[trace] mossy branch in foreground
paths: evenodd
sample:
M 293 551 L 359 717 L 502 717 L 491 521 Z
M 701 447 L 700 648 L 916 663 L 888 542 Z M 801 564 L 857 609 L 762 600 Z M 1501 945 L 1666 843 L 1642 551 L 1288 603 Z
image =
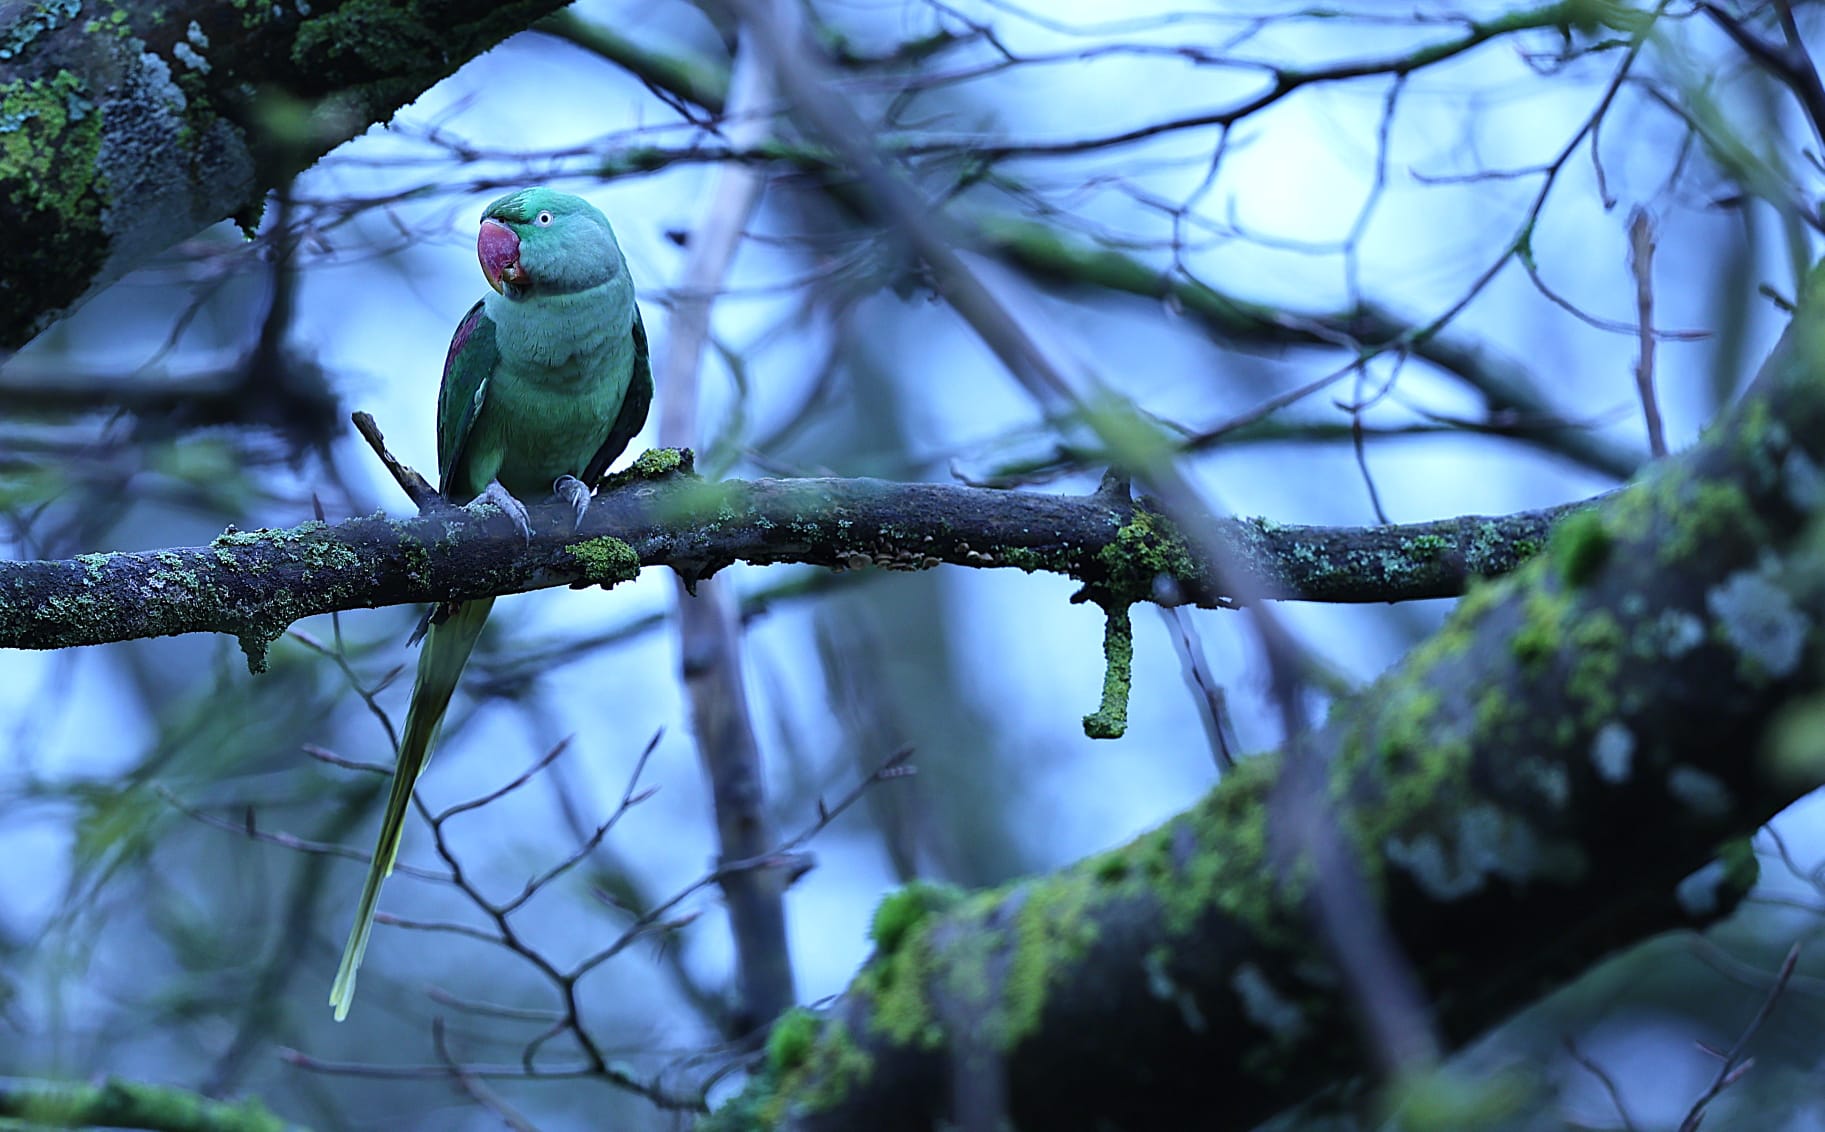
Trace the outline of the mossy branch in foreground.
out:
M 304 1132 L 300 1127 L 281 1120 L 255 1101 L 230 1103 L 213 1100 L 180 1089 L 112 1079 L 98 1084 L 52 1083 L 21 1081 L 0 1082 L 0 1117 L 16 1118 L 34 1129 L 102 1127 L 146 1130 L 150 1132 Z
M 1818 707 L 1825 690 L 1825 305 L 1811 295 L 1743 404 L 1699 445 L 1562 529 L 1546 553 L 1506 579 L 1474 589 L 1444 627 L 1368 690 L 1337 703 L 1325 727 L 1303 740 L 1309 764 L 1325 768 L 1322 796 L 1449 1042 L 1461 1044 L 1626 945 L 1726 916 L 1756 882 L 1746 837 L 1825 778 Z M 838 1002 L 794 1028 L 743 1094 L 707 1119 L 706 1129 L 915 1129 L 995 1118 L 1019 1127 L 1248 1127 L 1371 1071 L 1332 958 L 1308 917 L 1298 846 L 1274 819 L 1282 760 L 1272 753 L 1243 761 L 1191 810 L 1132 842 L 1053 875 L 1022 880 L 913 916 L 925 903 L 884 901 L 893 928 Z

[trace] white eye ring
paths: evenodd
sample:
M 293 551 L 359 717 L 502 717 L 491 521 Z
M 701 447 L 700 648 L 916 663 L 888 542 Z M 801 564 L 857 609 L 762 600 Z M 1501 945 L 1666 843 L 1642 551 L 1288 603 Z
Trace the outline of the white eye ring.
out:
M 549 226 L 553 220 L 552 214 L 548 211 L 540 211 L 535 218 L 535 223 L 540 226 Z

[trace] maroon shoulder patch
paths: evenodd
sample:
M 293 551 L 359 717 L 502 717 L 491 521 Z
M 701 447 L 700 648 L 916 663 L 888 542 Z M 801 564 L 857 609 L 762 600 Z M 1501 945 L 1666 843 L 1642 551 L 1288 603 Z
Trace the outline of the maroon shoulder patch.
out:
M 454 333 L 447 353 L 443 373 L 447 376 L 450 372 L 456 358 L 485 317 L 483 302 L 478 301 L 459 324 Z

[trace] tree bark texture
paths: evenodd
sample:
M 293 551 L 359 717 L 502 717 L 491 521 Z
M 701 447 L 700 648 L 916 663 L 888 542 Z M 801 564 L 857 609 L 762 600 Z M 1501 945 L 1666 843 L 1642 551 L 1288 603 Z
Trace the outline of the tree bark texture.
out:
M 251 229 L 260 214 L 265 193 L 333 147 L 379 122 L 472 57 L 562 6 L 561 0 L 329 0 L 225 3 L 201 0 L 125 4 L 100 0 L 8 0 L 0 3 L 0 233 L 0 352 L 21 346 L 45 326 L 158 252 L 229 216 Z
M 226 632 L 251 643 L 273 639 L 295 620 L 315 614 L 404 603 L 460 600 L 561 585 L 610 583 L 632 577 L 641 566 L 669 565 L 694 581 L 738 560 L 757 564 L 800 563 L 837 569 L 925 569 L 944 564 L 1057 572 L 1131 600 L 1219 605 L 1226 601 L 1165 519 L 1115 489 L 1079 496 L 842 478 L 706 482 L 687 473 L 669 472 L 604 488 L 574 533 L 562 507 L 534 508 L 536 538 L 528 545 L 499 513 L 448 508 L 405 519 L 370 516 L 279 530 L 227 531 L 208 546 L 83 555 L 62 561 L 0 561 L 0 647 L 48 649 L 190 632 Z M 1416 524 L 1358 528 L 1307 527 L 1254 519 L 1215 521 L 1248 571 L 1248 592 L 1269 598 L 1340 602 L 1397 601 L 1460 595 L 1471 576 L 1503 574 L 1543 546 L 1554 522 L 1586 505 L 1579 504 L 1495 518 L 1463 517 Z M 650 469 L 673 451 L 658 449 L 642 459 Z

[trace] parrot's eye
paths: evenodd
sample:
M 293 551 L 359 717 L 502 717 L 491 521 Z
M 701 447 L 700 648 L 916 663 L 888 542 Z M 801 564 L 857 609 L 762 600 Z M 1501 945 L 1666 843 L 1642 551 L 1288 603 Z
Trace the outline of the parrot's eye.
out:
M 551 212 L 547 210 L 542 210 L 537 215 L 534 222 L 539 226 L 549 226 L 553 220 L 553 216 Z

